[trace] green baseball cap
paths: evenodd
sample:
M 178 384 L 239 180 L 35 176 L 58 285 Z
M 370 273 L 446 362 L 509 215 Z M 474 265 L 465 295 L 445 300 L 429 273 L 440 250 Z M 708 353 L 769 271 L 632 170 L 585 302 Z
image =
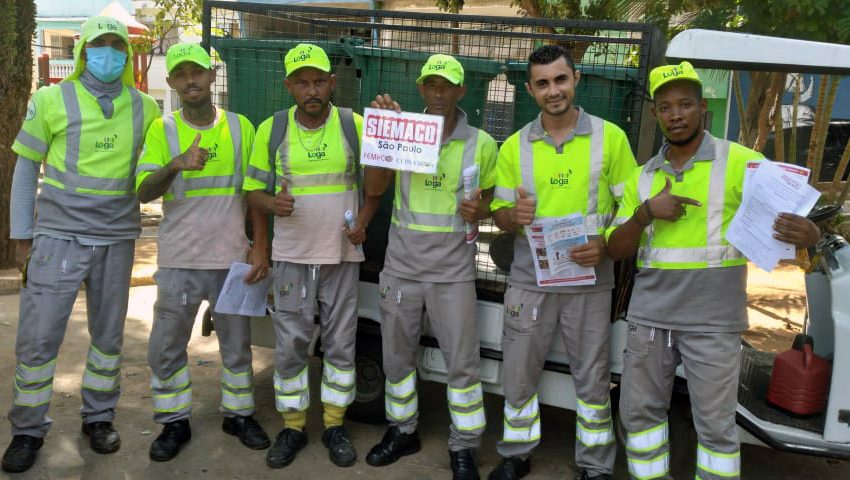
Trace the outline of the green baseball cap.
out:
M 684 61 L 678 65 L 667 65 L 654 68 L 650 73 L 649 79 L 650 87 L 650 95 L 654 98 L 656 91 L 662 86 L 672 81 L 683 80 L 694 82 L 699 85 L 702 85 L 701 79 L 690 62 Z
M 326 72 L 331 72 L 331 63 L 325 51 L 320 47 L 316 45 L 307 43 L 303 43 L 297 45 L 288 51 L 284 60 L 285 70 L 287 76 L 291 75 L 296 71 L 302 68 L 311 67 Z
M 460 62 L 452 56 L 443 54 L 435 54 L 430 57 L 422 67 L 420 76 L 416 80 L 416 84 L 422 84 L 425 78 L 432 75 L 441 76 L 453 84 L 458 85 L 462 85 L 464 80 L 464 69 Z
M 211 68 L 211 60 L 210 56 L 199 44 L 187 43 L 181 43 L 171 46 L 168 50 L 166 56 L 166 67 L 169 74 L 180 64 L 186 62 L 191 62 L 196 64 L 205 69 Z
M 103 35 L 111 33 L 117 35 L 122 38 L 127 45 L 129 45 L 129 36 L 127 28 L 124 24 L 112 17 L 104 16 L 95 16 L 90 18 L 84 22 L 81 28 L 80 39 L 80 43 L 88 43 Z

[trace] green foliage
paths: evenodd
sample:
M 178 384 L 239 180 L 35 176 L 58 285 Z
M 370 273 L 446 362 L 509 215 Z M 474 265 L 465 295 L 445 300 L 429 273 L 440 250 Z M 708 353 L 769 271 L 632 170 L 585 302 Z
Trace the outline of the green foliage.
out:
M 162 48 L 163 41 L 174 31 L 179 28 L 191 28 L 200 23 L 202 15 L 202 0 L 155 0 L 154 4 L 158 10 L 154 21 L 146 35 L 134 41 L 134 48 L 140 51 L 152 53 L 163 53 Z

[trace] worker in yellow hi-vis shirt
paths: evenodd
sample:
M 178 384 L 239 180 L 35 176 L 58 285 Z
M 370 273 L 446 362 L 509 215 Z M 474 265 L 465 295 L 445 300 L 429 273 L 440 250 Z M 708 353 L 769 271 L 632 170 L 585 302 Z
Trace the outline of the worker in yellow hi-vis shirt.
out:
M 163 196 L 163 217 L 158 233 L 157 298 L 149 344 L 148 361 L 152 371 L 151 383 L 155 422 L 163 424 L 163 430 L 150 446 L 149 457 L 155 461 L 166 461 L 175 457 L 191 436 L 192 387 L 186 349 L 201 301 L 207 300 L 213 312 L 230 266 L 235 262 L 247 261 L 254 266 L 245 279 L 249 282 L 259 281 L 268 274 L 267 216 L 249 208 L 254 240 L 251 248 L 246 234 L 246 201 L 242 189 L 254 135 L 254 128 L 245 116 L 213 107 L 210 88 L 216 76 L 209 54 L 198 44 L 178 44 L 169 48 L 166 55 L 167 81 L 180 97 L 182 108 L 154 122 L 149 130 L 138 166 L 136 182 L 139 199 L 145 202 Z M 222 431 L 237 436 L 248 449 L 263 449 L 269 447 L 270 439 L 253 417 L 254 406 L 249 316 L 214 313 L 213 318 L 222 358 L 221 409 L 224 415 Z
M 367 197 L 362 209 L 359 204 L 359 146 L 362 118 L 348 109 L 335 107 L 330 101 L 336 84 L 328 56 L 319 46 L 300 43 L 285 54 L 286 87 L 295 101 L 295 107 L 277 113 L 259 126 L 244 187 L 251 207 L 275 215 L 272 251 L 275 300 L 274 324 L 277 337 L 274 380 L 276 405 L 284 420 L 284 426 L 267 454 L 266 463 L 270 468 L 281 468 L 289 464 L 307 443 L 305 428 L 310 401 L 308 375 L 308 348 L 316 328 L 315 316 L 318 312 L 324 363 L 321 385 L 324 430 L 322 440 L 333 463 L 343 467 L 355 464 L 356 452 L 343 426 L 344 413 L 355 397 L 355 339 L 357 323 L 359 264 L 365 259 L 360 245 L 366 238 L 365 229 L 378 207 L 380 197 Z
M 135 162 L 149 124 L 160 114 L 154 99 L 134 89 L 131 47 L 126 27 L 112 17 L 93 17 L 84 22 L 79 40 L 74 49 L 75 71 L 60 84 L 37 90 L 29 104 L 26 117 L 12 148 L 18 155 L 11 193 L 10 226 L 25 280 L 20 296 L 20 317 L 16 348 L 17 361 L 14 382 L 14 399 L 9 415 L 13 438 L 2 459 L 2 469 L 8 472 L 21 472 L 31 468 L 52 422 L 46 415 L 51 398 L 57 356 L 79 288 L 85 282 L 89 332 L 92 338 L 82 380 L 82 432 L 89 437 L 91 449 L 99 453 L 112 453 L 120 448 L 120 438 L 112 423 L 120 393 L 121 352 L 135 242 L 141 232 L 139 206 L 133 191 Z M 42 190 L 36 195 L 39 168 L 45 164 Z
M 625 132 L 612 123 L 589 114 L 573 103 L 581 76 L 566 51 L 558 46 L 543 46 L 529 56 L 526 89 L 542 110 L 539 116 L 505 141 L 500 150 L 496 175 L 495 199 L 491 205 L 497 225 L 503 230 L 517 232 L 508 288 L 504 297 L 505 310 L 503 339 L 504 369 L 503 385 L 505 398 L 502 440 L 496 446 L 502 461 L 489 475 L 489 480 L 511 480 L 520 478 L 530 472 L 530 455 L 540 441 L 541 429 L 537 387 L 554 334 L 563 336 L 577 400 L 575 446 L 575 462 L 578 467 L 577 480 L 600 480 L 612 478 L 616 449 L 609 395 L 610 375 L 609 346 L 611 292 L 614 282 L 612 261 L 606 257 L 603 234 L 610 221 L 622 191 L 623 183 L 636 166 Z M 589 241 L 570 250 L 571 260 L 582 266 L 595 268 L 596 282 L 591 285 L 538 285 L 531 249 L 523 229 L 536 220 L 557 219 L 581 213 Z
M 627 434 L 626 449 L 630 477 L 636 479 L 669 479 L 670 448 L 667 416 L 677 365 L 684 367 L 698 441 L 695 478 L 703 480 L 731 480 L 740 478 L 740 451 L 736 418 L 742 332 L 747 329 L 746 258 L 726 240 L 725 233 L 742 200 L 746 163 L 763 158 L 761 154 L 734 142 L 713 137 L 703 126 L 707 104 L 702 95 L 702 82 L 690 62 L 654 68 L 650 73 L 650 93 L 653 99 L 653 112 L 666 142 L 660 151 L 628 179 L 613 226 L 606 232 L 609 237 L 608 251 L 612 258 L 624 258 L 637 254 L 637 273 L 628 313 L 628 335 L 621 382 L 620 415 Z M 815 245 L 821 235 L 816 225 L 805 217 L 783 212 L 775 221 L 775 238 L 802 247 Z

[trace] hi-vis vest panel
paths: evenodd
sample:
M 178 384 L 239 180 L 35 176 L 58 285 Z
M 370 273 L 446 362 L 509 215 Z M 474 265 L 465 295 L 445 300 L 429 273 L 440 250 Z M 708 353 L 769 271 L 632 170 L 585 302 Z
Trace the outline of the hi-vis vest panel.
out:
M 400 227 L 413 230 L 435 232 L 465 232 L 465 222 L 461 216 L 457 214 L 457 209 L 463 199 L 463 170 L 475 164 L 478 147 L 479 132 L 478 128 L 468 127 L 469 134 L 463 144 L 463 150 L 460 165 L 457 171 L 457 182 L 453 184 L 441 185 L 448 179 L 442 178 L 438 175 L 434 178 L 429 174 L 416 174 L 406 171 L 398 171 L 397 178 L 396 197 L 394 203 L 392 222 Z M 440 182 L 439 188 L 454 189 L 453 196 L 444 195 L 432 202 L 417 200 L 417 194 L 414 189 L 413 200 L 411 197 L 412 181 L 422 179 L 426 182 Z M 435 183 L 434 188 L 438 187 Z
M 225 114 L 233 150 L 233 172 L 228 174 L 219 174 L 222 172 L 198 172 L 191 176 L 187 176 L 185 172 L 181 172 L 173 180 L 167 192 L 165 200 L 176 199 L 183 199 L 188 197 L 231 196 L 240 196 L 243 178 L 242 131 L 239 116 L 235 113 L 227 111 Z M 174 158 L 182 154 L 175 115 L 172 113 L 162 117 L 170 156 Z
M 715 159 L 709 162 L 695 162 L 694 168 L 710 168 L 709 182 L 701 186 L 708 191 L 694 192 L 693 196 L 708 199 L 700 209 L 688 205 L 686 216 L 696 216 L 698 221 L 705 222 L 705 237 L 694 243 L 695 231 L 685 228 L 674 229 L 672 234 L 666 236 L 667 241 L 662 243 L 657 237 L 656 220 L 647 228 L 641 238 L 637 261 L 637 266 L 664 269 L 700 269 L 733 266 L 746 264 L 746 258 L 735 248 L 726 242 L 723 233 L 734 215 L 734 208 L 727 209 L 727 192 L 732 185 L 742 185 L 745 167 L 738 171 L 731 171 L 727 168 L 731 162 L 730 156 L 735 155 L 730 149 L 731 142 L 715 138 Z M 652 184 L 657 183 L 656 190 L 660 190 L 665 181 L 664 173 L 657 175 L 664 156 L 657 156 L 642 167 L 638 180 L 638 191 L 640 203 L 652 197 Z M 673 222 L 667 222 L 666 227 L 673 228 L 677 225 Z M 734 164 L 746 165 L 745 161 L 739 162 Z M 689 245 L 684 248 L 676 245 Z
M 589 173 L 587 193 L 587 202 L 585 212 L 577 212 L 585 214 L 585 227 L 588 234 L 593 235 L 605 228 L 611 220 L 612 211 L 599 212 L 599 181 L 603 166 L 604 144 L 604 122 L 600 117 L 590 116 L 592 131 L 590 138 Z M 537 197 L 533 156 L 533 142 L 528 141 L 528 135 L 532 124 L 528 123 L 519 133 L 519 159 L 522 184 L 530 196 Z M 546 211 L 546 205 L 537 202 L 535 216 L 539 218 L 555 217 L 560 215 L 553 215 Z

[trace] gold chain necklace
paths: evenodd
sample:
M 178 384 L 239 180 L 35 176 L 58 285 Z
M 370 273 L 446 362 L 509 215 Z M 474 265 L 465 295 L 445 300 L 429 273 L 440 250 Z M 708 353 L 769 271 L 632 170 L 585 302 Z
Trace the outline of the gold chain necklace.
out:
M 325 131 L 327 124 L 327 119 L 320 129 L 321 133 L 318 139 L 313 146 L 309 146 L 305 143 L 301 133 L 302 127 L 299 122 L 296 122 L 296 127 L 297 135 L 300 145 L 307 151 L 313 151 L 317 149 L 322 143 L 324 137 Z

